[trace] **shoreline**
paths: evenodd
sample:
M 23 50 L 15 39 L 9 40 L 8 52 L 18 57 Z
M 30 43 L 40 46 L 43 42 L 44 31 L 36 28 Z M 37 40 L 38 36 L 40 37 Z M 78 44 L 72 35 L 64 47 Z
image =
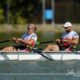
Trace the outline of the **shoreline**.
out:
M 1 25 L 0 26 L 0 31 L 1 33 L 10 32 L 8 33 L 13 32 L 19 32 L 17 33 L 21 32 L 25 32 L 26 28 L 27 25 L 22 25 L 14 24 L 16 25 L 8 24 L 3 24 Z M 62 28 L 62 24 L 52 24 L 54 25 L 50 24 L 45 24 L 47 25 L 43 24 L 45 25 L 41 24 L 36 24 L 37 26 L 37 33 L 39 31 L 44 32 L 51 31 L 52 32 L 56 32 L 54 33 L 59 32 L 63 32 L 65 30 Z M 73 30 L 78 31 L 76 32 L 80 32 L 80 24 L 73 24 Z

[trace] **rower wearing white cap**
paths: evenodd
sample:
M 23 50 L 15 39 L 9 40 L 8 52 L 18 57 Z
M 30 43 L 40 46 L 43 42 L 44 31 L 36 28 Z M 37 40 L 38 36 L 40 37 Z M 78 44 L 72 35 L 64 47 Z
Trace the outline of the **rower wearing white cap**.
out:
M 56 43 L 57 43 L 57 45 L 48 45 L 48 47 L 45 50 L 45 51 L 49 51 L 52 50 L 52 51 L 66 50 L 69 51 L 73 49 L 73 47 L 76 47 L 77 44 L 78 44 L 79 36 L 78 33 L 72 30 L 72 24 L 70 22 L 66 22 L 63 26 L 64 29 L 65 29 L 65 31 L 60 39 L 56 39 Z M 58 45 L 58 46 L 57 46 Z

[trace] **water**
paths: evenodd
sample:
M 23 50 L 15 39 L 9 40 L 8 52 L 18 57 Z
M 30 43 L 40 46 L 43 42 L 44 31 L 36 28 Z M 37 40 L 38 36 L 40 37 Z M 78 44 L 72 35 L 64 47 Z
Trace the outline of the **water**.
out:
M 45 60 L 47 61 L 9 61 L 3 62 L 5 61 L 0 62 L 0 80 L 80 80 L 80 61 L 51 61 Z

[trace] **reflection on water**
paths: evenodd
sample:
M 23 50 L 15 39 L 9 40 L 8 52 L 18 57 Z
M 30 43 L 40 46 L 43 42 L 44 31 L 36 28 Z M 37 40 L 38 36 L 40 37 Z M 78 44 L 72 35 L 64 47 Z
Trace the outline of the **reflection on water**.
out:
M 0 62 L 0 80 L 27 80 L 25 79 L 32 80 L 51 80 L 49 79 L 58 80 L 80 80 L 80 61 L 65 61 L 64 62 L 62 61 L 51 61 L 45 60 L 47 61 L 9 61 L 3 62 L 5 61 Z M 70 62 L 72 63 L 70 65 Z M 68 63 L 68 62 L 69 62 L 69 65 Z

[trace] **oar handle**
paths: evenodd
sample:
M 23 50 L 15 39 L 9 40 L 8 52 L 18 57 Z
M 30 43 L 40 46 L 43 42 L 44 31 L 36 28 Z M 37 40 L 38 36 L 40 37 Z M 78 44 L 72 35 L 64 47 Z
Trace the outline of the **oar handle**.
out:
M 8 39 L 6 40 L 0 41 L 0 43 L 6 43 L 4 42 L 15 41 L 12 39 Z

